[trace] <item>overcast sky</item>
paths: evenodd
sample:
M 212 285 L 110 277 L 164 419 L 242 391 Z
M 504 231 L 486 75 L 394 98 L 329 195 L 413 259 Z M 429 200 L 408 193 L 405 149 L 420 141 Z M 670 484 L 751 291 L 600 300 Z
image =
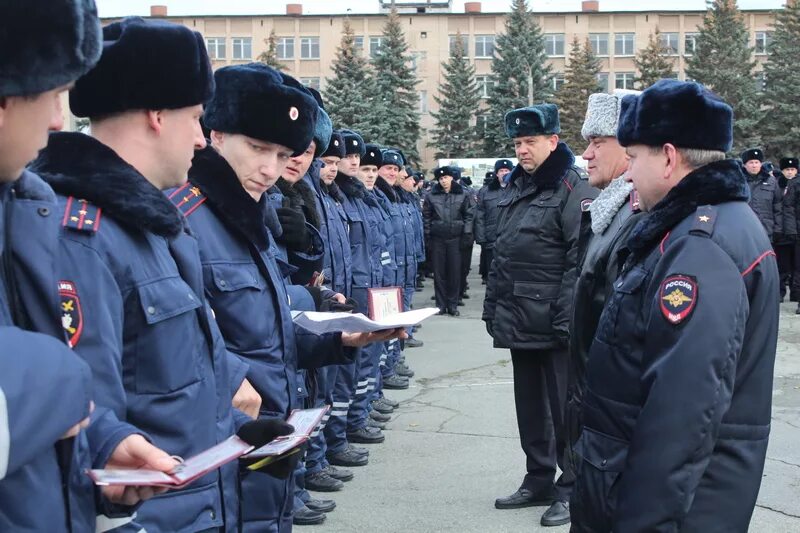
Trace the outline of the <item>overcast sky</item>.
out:
M 151 5 L 168 5 L 168 15 L 176 16 L 197 15 L 228 15 L 283 14 L 287 3 L 301 3 L 305 14 L 325 14 L 346 13 L 349 8 L 353 14 L 362 13 L 374 13 L 379 11 L 379 0 L 96 0 L 101 17 L 116 17 L 132 15 L 148 15 Z M 600 11 L 653 10 L 704 10 L 706 5 L 705 0 L 671 0 L 666 7 L 664 0 L 600 0 Z M 581 7 L 581 0 L 536 0 L 528 2 L 537 12 L 556 11 L 579 11 Z M 782 7 L 786 0 L 739 0 L 738 4 L 741 9 L 774 9 Z M 482 11 L 487 12 L 503 12 L 508 10 L 512 0 L 482 0 Z M 452 0 L 453 12 L 464 12 L 464 0 Z M 405 0 L 397 0 L 398 4 Z

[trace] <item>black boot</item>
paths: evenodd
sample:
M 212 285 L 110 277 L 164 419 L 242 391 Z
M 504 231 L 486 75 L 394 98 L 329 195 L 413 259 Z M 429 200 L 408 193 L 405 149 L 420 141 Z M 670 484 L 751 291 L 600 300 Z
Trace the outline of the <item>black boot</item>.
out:
M 315 525 L 323 523 L 326 517 L 324 513 L 315 511 L 304 505 L 303 507 L 295 511 L 293 515 L 293 525 Z

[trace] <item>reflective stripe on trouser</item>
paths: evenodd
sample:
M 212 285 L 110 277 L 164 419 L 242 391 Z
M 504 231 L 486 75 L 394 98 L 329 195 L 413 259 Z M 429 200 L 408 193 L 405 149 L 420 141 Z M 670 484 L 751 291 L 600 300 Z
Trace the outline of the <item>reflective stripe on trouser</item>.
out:
M 393 376 L 395 372 L 394 368 L 401 353 L 400 341 L 396 339 L 393 339 L 384 343 L 385 347 L 386 356 L 385 360 L 381 355 L 381 373 L 384 379 Z
M 371 397 L 370 384 L 375 384 L 375 380 L 378 362 L 382 349 L 382 343 L 374 343 L 362 348 L 359 360 L 359 369 L 356 384 L 358 385 L 353 403 L 350 408 L 347 419 L 347 427 L 350 432 L 365 427 L 367 419 Z
M 332 391 L 330 417 L 324 429 L 324 433 L 327 449 L 331 452 L 338 452 L 344 449 L 347 445 L 346 435 L 348 410 L 355 391 L 355 383 L 356 363 L 345 365 L 338 365 Z
M 308 445 L 308 449 L 306 455 L 306 469 L 308 474 L 315 473 L 325 468 L 328 464 L 325 458 L 327 447 L 324 430 L 331 415 L 330 409 L 323 418 L 320 424 L 312 433 Z M 339 365 L 332 365 L 315 369 L 317 380 L 317 386 L 313 406 L 320 407 L 327 405 L 333 406 L 333 392 L 335 383 L 339 370 Z

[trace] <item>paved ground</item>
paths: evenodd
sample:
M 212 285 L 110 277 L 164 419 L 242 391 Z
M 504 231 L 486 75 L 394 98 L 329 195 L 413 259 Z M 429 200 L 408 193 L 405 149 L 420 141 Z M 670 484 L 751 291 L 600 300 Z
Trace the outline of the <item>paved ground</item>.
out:
M 498 511 L 493 508 L 494 498 L 512 493 L 522 479 L 524 460 L 518 445 L 513 398 L 509 351 L 493 349 L 480 318 L 483 289 L 475 275 L 470 278 L 472 289 L 460 318 L 431 317 L 417 335 L 426 344 L 421 348 L 407 350 L 407 359 L 417 373 L 409 390 L 392 392 L 391 397 L 403 403 L 390 423 L 385 444 L 373 446 L 369 466 L 355 469 L 356 477 L 340 492 L 332 495 L 339 506 L 322 526 L 308 526 L 297 530 L 324 530 L 328 532 L 509 532 L 536 531 L 567 532 L 569 527 L 543 528 L 538 524 L 543 508 Z M 781 332 L 775 378 L 772 435 L 759 501 L 749 530 L 756 533 L 800 532 L 800 316 L 794 315 L 794 304 L 785 303 L 782 309 Z M 431 305 L 432 281 L 428 281 L 424 292 L 415 294 L 416 307 Z

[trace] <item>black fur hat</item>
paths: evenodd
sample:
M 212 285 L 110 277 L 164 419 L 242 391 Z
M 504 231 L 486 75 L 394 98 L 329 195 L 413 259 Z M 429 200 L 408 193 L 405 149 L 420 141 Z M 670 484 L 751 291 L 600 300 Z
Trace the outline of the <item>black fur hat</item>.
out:
M 753 148 L 746 150 L 741 153 L 741 161 L 744 163 L 751 160 L 757 160 L 763 163 L 764 159 L 764 155 L 762 150 L 758 148 Z
M 733 111 L 730 106 L 702 85 L 695 82 L 685 82 L 668 79 L 662 79 L 638 95 L 626 95 L 622 101 L 617 136 L 619 143 L 623 146 L 638 144 L 650 146 L 659 146 L 669 143 L 681 148 L 694 148 L 727 152 L 731 148 L 733 136 Z
M 382 152 L 379 146 L 374 144 L 367 144 L 364 146 L 365 152 L 361 157 L 360 166 L 364 166 L 373 165 L 380 168 L 383 163 L 383 157 Z
M 39 94 L 71 83 L 91 69 L 99 59 L 102 49 L 102 34 L 94 0 L 3 0 L 1 9 L 3 29 L 0 33 L 0 74 L 0 96 L 22 96 Z
M 339 131 L 343 135 L 345 142 L 345 154 L 348 155 L 358 153 L 363 158 L 366 152 L 364 140 L 361 135 L 351 130 L 344 129 Z
M 559 134 L 561 132 L 558 108 L 555 104 L 543 103 L 537 105 L 516 109 L 507 113 L 504 120 L 506 133 L 511 138 L 531 136 Z
M 226 133 L 242 134 L 259 140 L 287 147 L 296 155 L 302 154 L 309 146 L 315 133 L 319 107 L 313 96 L 295 79 L 261 63 L 250 63 L 219 68 L 215 73 L 216 91 L 205 111 L 204 120 L 210 129 Z
M 333 156 L 341 158 L 345 158 L 345 153 L 344 138 L 340 132 L 334 131 L 331 135 L 328 145 L 327 150 L 319 157 L 328 157 Z
M 400 153 L 396 150 L 392 149 L 382 149 L 382 159 L 381 166 L 386 165 L 394 165 L 398 167 L 398 169 L 402 167 L 404 162 L 403 158 Z
M 453 166 L 441 166 L 443 167 L 438 167 L 433 170 L 434 178 L 438 180 L 440 178 L 445 175 L 449 175 L 455 180 L 460 179 L 461 175 L 460 168 Z
M 183 26 L 166 22 L 132 17 L 103 27 L 103 51 L 98 65 L 77 81 L 70 93 L 70 106 L 74 115 L 81 117 L 99 117 L 129 110 L 144 109 L 154 110 L 183 108 L 206 103 L 214 92 L 214 79 L 202 35 Z
M 504 168 L 510 170 L 508 171 L 513 171 L 514 165 L 512 161 L 508 159 L 500 159 L 495 162 L 494 167 L 494 172 Z
M 792 157 L 787 157 L 785 158 L 781 158 L 779 164 L 781 170 L 788 168 L 800 169 L 800 164 L 798 158 Z
M 497 177 L 495 172 L 491 171 L 489 171 L 485 173 L 484 184 L 488 184 L 494 181 L 496 181 Z

